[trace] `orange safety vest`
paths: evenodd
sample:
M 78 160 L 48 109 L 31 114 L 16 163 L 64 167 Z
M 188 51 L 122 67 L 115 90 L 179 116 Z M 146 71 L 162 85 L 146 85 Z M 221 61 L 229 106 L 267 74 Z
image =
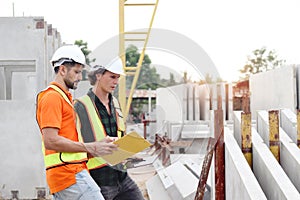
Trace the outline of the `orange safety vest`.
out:
M 82 133 L 81 131 L 81 127 L 80 120 L 77 120 L 77 125 L 76 123 L 78 133 L 83 134 L 93 134 L 95 137 L 95 141 L 99 141 L 106 137 L 107 134 L 96 110 L 96 106 L 95 105 L 88 95 L 85 95 L 76 100 L 83 104 L 87 112 L 90 123 L 91 129 L 94 133 L 88 132 Z M 117 132 L 118 138 L 122 137 L 122 132 L 126 131 L 125 130 L 125 125 L 118 100 L 114 97 L 113 98 L 113 103 L 116 111 L 116 115 L 118 130 Z M 90 157 L 87 163 L 87 166 L 89 170 L 93 169 L 100 168 L 107 165 L 106 161 L 104 160 L 100 157 Z M 76 114 L 80 116 L 80 112 Z
M 87 161 L 87 153 L 85 152 L 79 152 L 75 153 L 67 152 L 58 152 L 52 151 L 52 153 L 46 153 L 44 145 L 44 143 L 42 140 L 42 149 L 44 157 L 44 162 L 46 169 L 48 169 L 59 166 L 67 164 L 72 164 L 81 163 Z M 73 108 L 73 104 L 72 103 L 63 91 L 58 87 L 54 85 L 51 85 L 38 94 L 37 98 L 40 98 L 40 95 L 48 89 L 51 88 L 58 92 L 71 107 Z M 81 136 L 82 135 L 78 134 L 78 138 L 79 142 L 83 141 Z

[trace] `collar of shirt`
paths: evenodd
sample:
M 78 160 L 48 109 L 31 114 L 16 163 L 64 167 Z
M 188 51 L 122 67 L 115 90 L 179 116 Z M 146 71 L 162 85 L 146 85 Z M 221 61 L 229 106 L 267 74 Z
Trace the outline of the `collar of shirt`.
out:
M 73 98 L 71 93 L 67 90 L 63 88 L 63 86 L 56 82 L 52 82 L 49 84 L 54 85 L 60 88 L 67 96 L 70 100 L 72 102 L 73 101 L 72 98 Z

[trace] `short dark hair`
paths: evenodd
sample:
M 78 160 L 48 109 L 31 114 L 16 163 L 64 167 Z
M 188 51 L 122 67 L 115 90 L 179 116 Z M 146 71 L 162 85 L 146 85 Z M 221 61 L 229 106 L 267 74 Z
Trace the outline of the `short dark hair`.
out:
M 71 62 L 69 61 L 64 62 L 60 65 L 64 65 L 68 67 L 66 68 L 73 67 L 76 65 L 76 62 L 72 60 Z M 55 74 L 57 74 L 59 70 L 59 66 L 55 67 L 54 70 Z

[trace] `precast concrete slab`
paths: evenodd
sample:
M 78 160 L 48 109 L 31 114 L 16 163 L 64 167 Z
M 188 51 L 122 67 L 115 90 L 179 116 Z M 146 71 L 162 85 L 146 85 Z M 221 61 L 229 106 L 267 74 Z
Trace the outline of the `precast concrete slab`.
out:
M 280 152 L 280 163 L 285 172 L 297 189 L 299 192 L 300 190 L 300 176 L 298 172 L 300 171 L 300 151 L 296 144 L 283 129 L 284 128 L 279 127 Z M 264 142 L 268 144 L 269 144 L 268 139 L 269 130 L 268 113 L 265 111 L 259 111 L 258 114 L 258 126 L 259 134 L 264 136 Z M 284 124 L 284 125 L 286 129 L 291 131 L 292 127 L 288 128 L 287 129 L 287 125 L 289 125 L 293 126 L 295 122 L 293 124 L 293 118 L 290 117 L 294 116 L 294 115 L 286 110 L 285 109 L 282 113 L 281 111 L 282 116 L 281 119 L 285 120 L 280 124 Z M 294 131 L 293 136 L 295 133 Z
M 283 169 L 299 192 L 300 192 L 300 150 L 298 147 L 292 140 L 285 132 L 281 127 L 279 131 L 281 145 L 280 148 L 280 163 Z
M 208 112 L 210 109 L 210 94 L 208 84 L 198 85 L 199 100 L 200 104 L 200 120 L 209 120 L 210 116 L 210 113 Z
M 171 199 L 181 200 L 194 199 L 198 184 L 202 166 L 204 155 L 202 154 L 171 154 L 170 157 L 171 163 L 168 167 L 163 167 L 160 161 L 156 160 L 153 164 L 154 167 L 157 172 L 157 175 L 146 182 L 146 184 L 150 199 L 154 199 L 158 197 L 160 192 L 164 196 L 165 196 Z M 211 188 L 210 180 L 208 180 L 207 186 Z M 157 199 L 163 199 L 162 197 Z M 157 189 L 157 191 L 154 190 Z
M 294 144 L 290 145 L 289 142 L 292 143 L 292 141 L 288 139 L 288 137 L 280 127 L 280 131 L 281 149 L 282 150 L 280 158 L 283 159 L 284 164 L 281 166 L 270 151 L 266 142 L 268 139 L 268 112 L 264 111 L 258 111 L 257 119 L 257 129 L 261 132 L 259 134 L 256 129 L 256 128 L 252 127 L 251 133 L 252 133 L 253 172 L 260 185 L 268 199 L 299 199 L 299 193 L 296 187 L 297 183 L 287 174 L 284 168 L 290 168 L 294 167 L 292 171 L 296 174 L 299 169 L 295 168 L 297 162 L 295 157 L 299 157 L 291 151 L 300 151 L 295 149 L 290 151 L 290 149 L 295 147 Z M 236 137 L 240 137 L 240 119 L 241 119 L 240 114 L 242 112 L 234 112 L 235 131 L 234 136 Z M 294 155 L 291 159 L 292 153 Z M 261 137 L 262 134 L 264 138 Z M 294 174 L 293 176 L 298 176 Z
M 0 49 L 0 60 L 15 62 L 13 61 L 31 60 L 35 61 L 34 70 L 36 78 L 34 81 L 34 89 L 31 85 L 27 90 L 39 91 L 45 88 L 52 79 L 53 77 L 53 69 L 50 65 L 50 60 L 53 53 L 61 44 L 60 34 L 49 24 L 45 21 L 43 17 L 0 17 L 0 22 L 1 26 L 0 33 L 0 40 L 3 47 L 6 47 Z M 10 92 L 6 88 L 6 99 L 12 99 Z M 5 76 L 7 81 L 6 85 L 10 85 L 10 77 Z M 18 92 L 18 85 L 17 88 L 9 88 Z M 26 86 L 26 84 L 20 89 L 22 90 Z M 2 93 L 2 89 L 0 87 L 0 93 Z
M 211 84 L 209 85 L 210 89 L 210 93 L 212 110 L 217 110 L 218 102 L 218 95 L 221 95 L 221 104 L 222 110 L 224 110 L 223 114 L 225 119 L 226 108 L 225 103 L 225 83 L 219 83 L 215 84 Z
M 265 72 L 254 74 L 250 76 L 249 82 L 249 86 L 251 93 L 250 99 L 252 118 L 256 120 L 256 111 L 259 110 L 280 109 L 284 108 L 288 108 L 294 111 L 297 105 L 296 77 L 296 71 L 295 66 L 291 65 L 289 66 L 285 66 L 272 70 Z
M 198 123 L 190 124 L 186 124 L 183 128 L 181 134 L 181 138 L 185 139 L 200 138 L 207 138 L 211 136 L 209 124 L 209 122 L 205 121 L 198 121 Z
M 0 128 L 1 132 L 0 137 L 0 155 L 1 159 L 0 172 L 0 185 L 2 198 L 7 199 L 11 199 L 11 191 L 15 190 L 19 191 L 19 199 L 35 199 L 37 196 L 36 188 L 42 188 L 47 189 L 43 155 L 42 156 L 41 136 L 35 118 L 35 105 L 33 101 L 29 100 L 17 101 L 11 100 L 9 101 L 0 101 L 0 108 L 1 112 L 0 119 Z
M 201 110 L 200 97 L 200 88 L 198 84 L 195 84 L 194 87 L 194 98 L 193 96 L 194 102 L 193 101 L 194 105 L 194 109 L 195 107 L 194 116 L 194 120 L 197 121 L 201 120 L 201 112 L 200 108 Z
M 199 113 L 199 103 L 197 106 L 195 103 L 195 86 L 192 84 L 187 84 L 187 102 L 186 100 L 187 104 L 186 103 L 187 107 L 187 120 L 195 120 L 195 111 L 198 111 Z
M 260 200 L 267 199 L 257 180 L 254 175 L 241 150 L 233 136 L 233 133 L 229 129 L 225 127 L 224 130 L 225 152 L 225 173 L 226 199 L 230 199 L 235 200 L 233 199 L 252 200 Z
M 281 109 L 280 112 L 280 125 L 284 131 L 285 131 L 295 144 L 297 144 L 297 115 L 290 109 Z
M 252 144 L 253 152 L 252 150 L 253 156 L 253 171 L 255 176 L 268 199 L 300 199 L 300 195 L 299 193 L 293 184 L 280 165 L 271 152 L 268 147 L 263 141 L 263 140 L 254 128 L 252 128 Z
M 264 143 L 269 147 L 269 113 L 265 110 L 260 110 L 258 111 L 257 112 L 257 128 L 256 126 L 257 131 L 262 139 L 263 139 Z
M 174 86 L 166 88 L 158 88 L 156 91 L 157 96 L 156 99 L 157 124 L 157 127 L 164 127 L 164 123 L 166 120 L 171 121 L 182 121 L 182 122 L 187 119 L 187 112 L 186 108 L 187 108 L 186 104 L 187 88 L 183 85 L 177 85 L 179 86 Z
M 152 177 L 146 182 L 146 186 L 148 194 L 149 200 L 160 200 L 158 199 L 165 200 L 172 200 L 168 193 L 165 189 L 159 176 L 160 175 L 156 175 Z

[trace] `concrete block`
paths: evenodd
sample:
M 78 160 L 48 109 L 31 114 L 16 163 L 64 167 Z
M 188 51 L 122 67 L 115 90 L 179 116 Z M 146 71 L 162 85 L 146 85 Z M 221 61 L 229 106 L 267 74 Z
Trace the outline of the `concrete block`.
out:
M 168 194 L 168 193 L 165 189 L 163 185 L 159 176 L 160 175 L 156 175 L 152 177 L 146 182 L 146 185 L 147 191 L 149 198 L 149 200 L 156 200 L 160 199 L 165 200 L 172 200 Z
M 159 88 L 156 90 L 157 96 L 156 100 L 157 122 L 157 127 L 163 127 L 166 120 L 169 121 L 182 121 L 187 119 L 186 100 L 186 89 L 185 85 L 177 85 L 179 86 L 174 86 L 166 88 Z M 175 115 L 174 116 L 173 111 L 175 110 L 177 111 Z M 170 100 L 172 100 L 172 103 L 170 103 Z
M 297 189 L 299 193 L 300 191 L 300 173 L 299 175 L 300 167 L 300 150 L 298 147 L 292 140 L 284 131 L 284 130 L 280 128 L 280 140 L 281 144 L 280 149 L 280 163 L 283 169 L 294 185 Z
M 206 138 L 210 137 L 210 128 L 208 124 L 200 123 L 198 124 L 187 124 L 184 126 L 183 127 L 181 135 L 181 138 L 185 139 L 190 138 Z
M 155 180 L 147 181 L 148 186 L 152 193 L 153 187 L 155 186 L 151 186 L 152 182 L 155 182 L 160 185 L 160 192 L 161 190 L 164 196 L 167 193 L 171 199 L 182 200 L 194 199 L 198 184 L 203 160 L 203 155 L 201 156 L 198 154 L 188 155 L 190 154 L 171 154 L 171 165 L 165 168 L 160 164 L 162 163 L 158 160 L 153 163 L 154 168 L 157 172 L 157 176 Z M 157 194 L 151 194 L 152 198 Z M 157 178 L 159 178 L 159 184 Z
M 280 125 L 284 131 L 285 131 L 295 144 L 297 144 L 297 117 L 296 113 L 291 110 L 292 109 L 281 109 L 280 112 Z
M 240 148 L 241 148 L 241 115 L 242 111 L 234 111 L 233 116 L 233 124 L 234 122 L 233 129 L 234 130 L 233 133 L 234 137 L 236 141 Z
M 196 85 L 195 83 L 194 88 L 194 105 L 195 119 L 193 120 L 198 121 L 201 119 L 200 115 L 201 111 L 200 108 L 201 110 L 200 101 L 200 88 L 198 84 Z
M 261 111 L 257 111 L 257 132 L 263 140 L 265 144 L 269 147 L 269 115 L 267 111 L 265 110 L 259 110 Z
M 198 184 L 198 180 L 184 165 L 179 162 L 176 162 L 165 169 L 173 181 L 176 187 L 176 190 L 174 189 L 168 191 L 169 195 L 174 199 L 183 199 L 185 200 L 190 199 L 194 199 L 196 191 Z M 180 175 L 177 173 L 180 172 Z
M 284 108 L 288 108 L 294 111 L 297 105 L 296 78 L 296 71 L 294 65 L 289 65 L 291 66 L 286 66 L 265 72 L 255 74 L 250 76 L 249 82 L 250 92 L 251 90 L 250 103 L 251 111 L 253 114 L 252 119 L 256 119 L 256 111 L 259 110 L 280 109 Z
M 253 155 L 253 171 L 260 185 L 268 199 L 300 199 L 300 194 L 277 161 L 271 152 L 266 144 L 265 144 L 260 136 L 254 128 L 252 128 Z
M 0 128 L 1 132 L 0 137 L 0 157 L 2 158 L 0 168 L 0 180 L 1 192 L 3 196 L 10 197 L 11 190 L 18 190 L 20 199 L 36 199 L 36 187 L 40 187 L 47 188 L 45 176 L 44 160 L 43 159 L 41 143 L 41 136 L 35 118 L 35 103 L 29 100 L 17 101 L 12 100 L 10 101 L 0 101 L 0 108 L 1 112 L 0 119 Z
M 194 95 L 195 91 L 194 90 L 194 85 L 192 84 L 187 84 L 187 102 L 186 100 L 187 104 L 187 119 L 185 120 L 195 120 L 195 108 L 194 99 L 195 101 Z
M 224 134 L 225 148 L 225 173 L 226 179 L 225 177 L 226 184 L 225 182 L 226 190 L 226 199 L 241 199 L 246 200 L 267 199 L 259 184 L 251 170 L 251 169 L 240 149 L 240 148 L 234 138 L 232 133 L 229 129 L 225 128 L 224 130 L 225 136 Z
M 202 85 L 198 86 L 200 106 L 200 120 L 209 120 L 210 118 L 210 113 L 208 112 L 210 109 L 210 93 L 209 88 L 207 84 Z

